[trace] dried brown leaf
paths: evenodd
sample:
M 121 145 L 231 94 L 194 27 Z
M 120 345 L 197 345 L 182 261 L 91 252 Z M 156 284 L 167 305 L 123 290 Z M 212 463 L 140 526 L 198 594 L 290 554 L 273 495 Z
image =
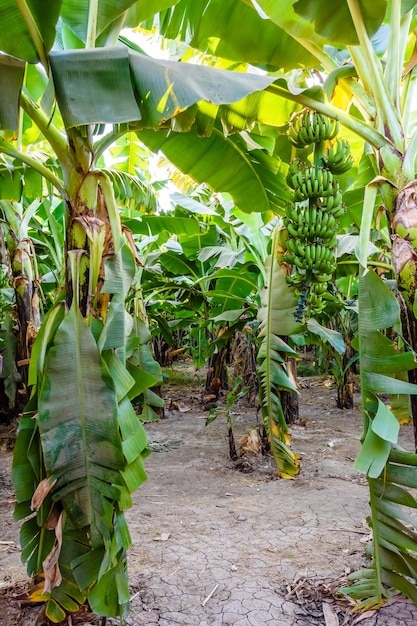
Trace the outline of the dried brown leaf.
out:
M 43 569 L 45 578 L 44 593 L 50 593 L 53 588 L 60 585 L 62 581 L 62 576 L 60 571 L 58 562 L 62 544 L 62 533 L 63 513 L 61 513 L 57 524 L 55 528 L 55 534 L 56 538 L 55 543 L 51 551 L 43 562 Z
M 257 430 L 252 429 L 242 437 L 239 443 L 240 453 L 243 454 L 248 454 L 257 455 L 261 453 L 262 444 L 260 436 Z
M 57 503 L 54 503 L 51 508 L 46 521 L 45 526 L 48 530 L 54 530 L 58 524 L 62 509 L 61 505 Z
M 31 506 L 32 510 L 38 511 L 44 500 L 51 490 L 56 483 L 57 479 L 54 477 L 50 477 L 42 480 L 38 485 L 32 497 Z

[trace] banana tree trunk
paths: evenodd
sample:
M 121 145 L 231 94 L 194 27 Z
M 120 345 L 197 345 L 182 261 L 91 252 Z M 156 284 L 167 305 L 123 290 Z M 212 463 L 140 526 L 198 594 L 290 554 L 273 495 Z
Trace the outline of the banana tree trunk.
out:
M 40 319 L 38 285 L 33 267 L 33 256 L 30 247 L 30 242 L 20 242 L 15 251 L 12 261 L 12 267 L 13 281 L 16 300 L 16 308 L 19 322 L 18 327 L 17 364 L 21 378 L 22 388 L 21 390 L 25 397 L 26 402 L 28 398 L 26 396 L 28 389 L 28 371 L 32 347 L 40 328 Z
M 353 386 L 351 369 L 348 365 L 353 355 L 353 350 L 349 343 L 349 339 L 345 337 L 346 350 L 341 359 L 342 376 L 336 378 L 337 396 L 337 407 L 341 409 L 353 409 Z
M 29 397 L 29 390 L 28 376 L 31 351 L 40 327 L 39 293 L 39 283 L 34 248 L 30 240 L 21 233 L 23 218 L 10 202 L 3 201 L 0 209 L 5 230 L 0 229 L 0 257 L 3 267 L 7 269 L 4 274 L 2 269 L 0 280 L 3 286 L 14 287 L 15 305 L 13 309 L 13 317 L 8 318 L 7 322 L 3 319 L 4 325 L 2 331 L 4 342 L 4 372 L 1 380 L 0 403 L 1 408 L 13 419 L 20 415 Z M 0 318 L 2 307 L 0 301 Z

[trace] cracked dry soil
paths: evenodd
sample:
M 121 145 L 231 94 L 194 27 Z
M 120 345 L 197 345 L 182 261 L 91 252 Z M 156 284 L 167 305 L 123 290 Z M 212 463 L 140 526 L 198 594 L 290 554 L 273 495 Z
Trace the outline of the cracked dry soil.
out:
M 365 520 L 368 513 L 368 492 L 365 479 L 353 469 L 362 427 L 358 394 L 354 410 L 337 410 L 335 400 L 335 389 L 320 378 L 304 379 L 300 402 L 300 424 L 291 427 L 293 449 L 301 455 L 301 473 L 294 481 L 278 479 L 265 456 L 250 473 L 238 472 L 229 459 L 226 423 L 224 416 L 205 426 L 206 413 L 195 399 L 201 387 L 189 390 L 169 385 L 163 390 L 167 406 L 177 404 L 181 410 L 167 410 L 165 419 L 145 426 L 155 451 L 146 461 L 148 480 L 134 496 L 134 506 L 127 513 L 133 544 L 129 554 L 131 609 L 126 625 L 249 626 L 410 626 L 417 624 L 417 607 L 401 595 L 394 597 L 378 611 L 361 614 L 351 612 L 351 603 L 337 592 L 349 573 L 365 565 L 364 549 L 370 533 Z M 3 446 L 0 457 L 0 626 L 42 626 L 40 606 L 24 606 L 18 596 L 27 589 L 26 569 L 20 564 L 19 529 L 12 519 L 13 493 L 10 477 L 11 452 Z M 236 440 L 257 423 L 256 409 L 249 408 L 244 398 L 232 412 Z M 103 623 L 96 616 L 74 616 L 72 623 L 87 626 Z M 403 446 L 412 450 L 412 429 L 407 426 L 402 430 Z M 107 619 L 107 626 L 115 626 L 119 620 Z

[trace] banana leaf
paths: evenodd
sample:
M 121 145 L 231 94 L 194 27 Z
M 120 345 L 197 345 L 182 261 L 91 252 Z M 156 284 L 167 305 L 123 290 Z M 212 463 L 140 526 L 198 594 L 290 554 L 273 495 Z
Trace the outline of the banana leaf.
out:
M 191 45 L 195 48 L 211 54 L 238 62 L 261 66 L 272 71 L 283 68 L 289 70 L 300 66 L 309 67 L 315 64 L 314 56 L 289 35 L 289 29 L 278 26 L 271 21 L 265 20 L 263 15 L 258 15 L 256 8 L 248 2 L 237 2 L 233 0 L 179 0 L 173 8 L 163 12 L 157 17 L 163 36 L 174 39 L 178 37 L 184 38 L 191 36 Z M 310 25 L 309 34 L 314 34 Z M 280 3 L 280 11 L 285 10 Z
M 62 19 L 80 40 L 85 42 L 87 35 L 88 22 L 90 9 L 89 4 L 82 0 L 63 0 L 61 15 Z M 126 11 L 136 4 L 138 0 L 100 0 L 100 6 L 97 17 L 97 23 L 96 32 L 98 36 L 110 25 Z
M 0 377 L 3 381 L 4 389 L 9 401 L 9 407 L 14 406 L 18 385 L 21 380 L 21 376 L 16 365 L 16 356 L 17 340 L 13 326 L 13 321 L 10 317 L 6 317 L 2 322 L 2 327 L 0 330 L 0 344 L 3 348 L 0 372 Z
M 235 73 L 208 67 L 156 59 L 133 52 L 124 47 L 113 48 L 85 49 L 54 51 L 49 55 L 58 102 L 66 127 L 96 123 L 124 123 L 143 120 L 141 126 L 154 128 L 203 99 L 217 105 L 239 101 L 252 92 L 260 91 L 272 82 L 274 78 L 248 73 Z M 135 94 L 140 98 L 138 104 Z
M 69 311 L 61 301 L 50 312 L 35 344 L 31 381 L 38 394 L 33 393 L 32 402 L 35 417 L 26 417 L 21 420 L 13 462 L 13 478 L 16 490 L 15 518 L 27 518 L 22 526 L 22 557 L 32 575 L 43 571 L 44 563 L 56 553 L 55 566 L 59 575 L 52 580 L 42 599 L 46 601 L 46 613 L 50 620 L 61 619 L 88 598 L 92 610 L 108 615 L 125 615 L 128 606 L 126 556 L 130 539 L 123 511 L 132 504 L 131 493 L 147 478 L 142 461 L 147 454 L 147 439 L 144 429 L 129 399 L 137 381 L 126 366 L 126 339 L 133 326 L 124 310 L 124 300 L 135 276 L 135 262 L 130 247 L 125 244 L 105 263 L 105 279 L 102 291 L 111 297 L 109 310 L 104 322 L 94 318 L 90 324 L 81 316 L 76 296 Z M 50 521 L 62 507 L 65 511 L 62 546 L 56 545 L 56 531 Z M 34 514 L 31 493 L 39 492 L 45 480 L 52 483 L 52 490 L 45 495 Z M 77 253 L 70 252 L 71 273 L 75 286 L 78 279 Z M 102 593 L 109 580 L 113 580 L 111 593 Z
M 348 576 L 353 585 L 342 590 L 358 601 L 355 610 L 367 610 L 378 607 L 397 590 L 417 602 L 417 566 L 415 555 L 417 547 L 416 519 L 408 512 L 417 508 L 417 500 L 409 490 L 416 488 L 415 470 L 417 463 L 417 455 L 400 449 L 398 443 L 400 424 L 391 409 L 378 397 L 378 393 L 401 394 L 417 394 L 417 386 L 406 382 L 397 377 L 415 366 L 413 354 L 406 352 L 398 332 L 401 327 L 399 305 L 394 295 L 380 277 L 374 271 L 366 271 L 360 280 L 359 303 L 359 347 L 361 369 L 360 373 L 364 427 L 362 446 L 354 465 L 355 469 L 366 474 L 369 486 L 371 511 L 368 520 L 374 536 L 370 547 L 371 561 L 368 567 Z
M 239 308 L 246 303 L 248 303 L 248 299 L 251 294 L 256 294 L 258 290 L 258 286 L 257 277 L 254 273 L 250 272 L 250 268 L 243 266 L 230 269 L 220 269 L 209 276 L 210 280 L 215 281 L 215 286 L 207 291 L 203 290 L 203 294 L 209 298 L 212 305 L 221 305 L 216 309 L 216 313 L 223 312 Z
M 25 70 L 25 63 L 7 55 L 0 55 L 0 83 L 3 87 L 0 91 L 0 128 L 12 130 L 18 128 L 18 110 L 20 94 L 22 88 Z
M 209 137 L 199 137 L 194 127 L 188 133 L 168 131 L 157 131 L 148 130 L 138 131 L 138 136 L 143 143 L 154 152 L 161 150 L 172 163 L 199 183 L 205 182 L 215 191 L 226 192 L 231 195 L 237 207 L 246 213 L 257 212 L 282 212 L 282 207 L 289 199 L 288 190 L 282 173 L 277 171 L 271 184 L 266 184 L 267 170 L 250 158 L 246 149 L 232 137 L 225 138 L 215 127 Z
M 325 0 L 312 3 L 305 0 L 300 0 L 296 3 L 287 3 L 284 7 L 273 0 L 257 0 L 257 3 L 263 12 L 276 24 L 283 28 L 295 33 L 301 38 L 320 44 L 324 40 L 330 42 L 332 46 L 338 44 L 358 45 L 358 35 L 349 10 L 349 1 L 341 0 L 336 7 L 326 4 Z M 386 11 L 386 0 L 361 0 L 360 5 L 366 28 L 370 36 L 376 33 L 384 19 Z
M 116 474 L 125 466 L 117 420 L 117 401 L 112 383 L 100 360 L 95 341 L 75 304 L 67 314 L 56 332 L 54 343 L 46 359 L 44 377 L 39 400 L 39 428 L 47 473 L 57 478 L 55 497 L 61 499 L 69 517 L 77 528 L 90 527 L 92 546 L 100 546 L 108 535 L 109 509 L 108 499 L 118 498 L 118 490 L 114 488 L 114 483 L 121 483 Z M 106 476 L 105 468 L 111 468 Z
M 131 220 L 127 219 L 123 220 L 124 225 L 131 229 L 134 234 L 155 235 L 165 231 L 171 234 L 179 235 L 197 235 L 203 232 L 208 227 L 205 225 L 201 225 L 199 221 L 190 218 L 167 215 L 141 215 L 140 219 L 136 218 Z
M 60 14 L 63 0 L 45 3 L 40 0 L 25 0 L 24 4 L 19 5 L 13 0 L 3 0 L 1 4 L 0 15 L 2 26 L 0 38 L 0 49 L 10 55 L 31 63 L 36 63 L 45 58 L 45 54 L 52 48 L 55 39 L 56 27 Z M 35 32 L 39 37 L 34 36 Z

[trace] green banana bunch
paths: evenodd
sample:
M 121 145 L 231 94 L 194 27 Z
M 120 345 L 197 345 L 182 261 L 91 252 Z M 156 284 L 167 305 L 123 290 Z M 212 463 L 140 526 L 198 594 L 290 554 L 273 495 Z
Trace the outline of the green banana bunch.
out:
M 343 203 L 343 196 L 339 185 L 339 181 L 335 180 L 333 187 L 333 193 L 327 196 L 320 197 L 318 201 L 318 205 L 322 211 L 330 213 L 336 220 L 340 219 L 345 212 L 345 207 Z
M 333 139 L 338 134 L 339 126 L 337 120 L 333 120 L 315 111 L 308 109 L 303 109 L 302 111 L 294 113 L 289 122 L 288 137 L 292 144 L 297 148 L 302 149 L 310 145 L 312 145 Z
M 307 207 L 295 205 L 289 205 L 286 211 L 286 215 L 284 219 L 284 225 L 287 229 L 291 237 L 303 239 L 309 239 L 315 242 L 320 240 L 324 242 L 329 246 L 335 245 L 334 241 L 337 228 L 337 221 L 332 212 L 323 210 L 317 205 L 312 204 Z
M 297 274 L 297 285 L 299 282 L 298 274 L 308 276 L 310 282 L 321 282 L 321 277 L 332 273 L 335 269 L 335 260 L 334 249 L 320 243 L 305 243 L 299 239 L 288 238 L 287 243 L 287 251 L 283 256 L 283 260 L 290 265 L 296 266 L 299 271 Z M 293 283 L 293 276 L 288 276 L 289 282 Z
M 336 142 L 331 145 L 328 150 L 327 155 L 323 156 L 323 164 L 334 174 L 341 174 L 347 172 L 353 165 L 353 159 L 350 152 L 350 145 L 345 139 L 337 139 Z
M 307 108 L 291 117 L 288 133 L 290 141 L 299 149 L 314 143 L 314 163 L 296 158 L 289 165 L 286 178 L 287 185 L 294 191 L 294 202 L 286 207 L 283 222 L 288 232 L 286 243 L 287 249 L 282 258 L 291 268 L 286 280 L 295 290 L 299 299 L 295 314 L 297 320 L 301 321 L 305 315 L 314 315 L 322 312 L 326 304 L 327 285 L 331 281 L 336 268 L 336 258 L 335 251 L 337 243 L 336 235 L 339 219 L 345 212 L 339 181 L 334 178 L 334 174 L 345 173 L 353 164 L 349 143 L 341 138 L 330 144 L 338 130 L 338 123 Z M 328 141 L 330 145 L 317 145 Z
M 325 309 L 326 303 L 322 296 L 310 291 L 307 307 L 307 314 L 311 316 L 315 314 L 319 314 Z
M 311 294 L 315 294 L 316 296 L 320 296 L 324 295 L 327 291 L 327 285 L 323 283 L 313 283 L 310 288 L 310 292 Z
M 296 202 L 301 202 L 310 198 L 327 197 L 333 194 L 335 187 L 333 180 L 333 176 L 329 169 L 324 167 L 318 167 L 303 163 L 298 158 L 290 163 L 287 174 L 286 181 L 289 186 L 294 190 L 294 198 Z

